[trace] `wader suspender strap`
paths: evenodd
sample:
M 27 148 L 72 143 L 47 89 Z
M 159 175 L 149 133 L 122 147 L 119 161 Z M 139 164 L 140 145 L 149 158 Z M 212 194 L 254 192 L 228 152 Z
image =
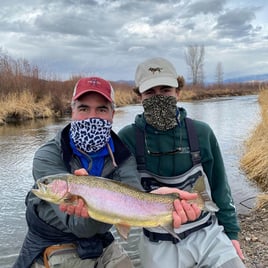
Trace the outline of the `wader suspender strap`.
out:
M 185 122 L 187 131 L 188 139 L 189 137 L 189 143 L 192 161 L 194 166 L 195 165 L 201 163 L 201 158 L 198 140 L 197 134 L 195 128 L 193 124 L 193 120 L 189 118 L 185 118 Z M 145 163 L 144 150 L 145 146 L 144 131 L 143 131 L 139 128 L 135 126 L 136 130 L 136 156 L 137 166 L 138 170 L 145 170 Z
M 185 118 L 185 122 L 187 131 L 187 133 L 189 140 L 190 149 L 193 165 L 195 165 L 201 163 L 201 158 L 200 151 L 197 134 L 193 123 L 193 120 L 189 118 Z
M 145 136 L 144 131 L 143 131 L 134 125 L 136 130 L 135 132 L 136 134 L 136 155 L 137 169 L 140 170 L 145 170 L 145 159 L 144 155 L 145 141 Z

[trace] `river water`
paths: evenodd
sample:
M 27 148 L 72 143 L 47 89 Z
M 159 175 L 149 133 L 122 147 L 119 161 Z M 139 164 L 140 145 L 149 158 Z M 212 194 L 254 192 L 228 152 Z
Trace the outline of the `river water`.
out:
M 33 179 L 31 173 L 32 159 L 35 151 L 40 146 L 55 135 L 57 131 L 69 121 L 69 117 L 58 121 L 47 120 L 23 122 L 24 124 L 4 126 L 0 127 L 0 197 L 0 267 L 5 268 L 11 267 L 18 254 L 27 230 L 25 219 L 25 209 L 24 200 L 25 196 L 33 184 Z M 259 191 L 257 187 L 246 179 L 245 174 L 239 169 L 239 160 L 243 154 L 244 146 L 244 142 L 259 121 L 259 114 L 258 97 L 254 95 L 249 96 L 235 97 L 213 99 L 195 102 L 190 102 L 178 103 L 186 109 L 189 117 L 207 122 L 212 128 L 218 139 L 222 152 L 225 163 L 227 173 L 236 206 L 239 213 L 247 213 L 254 204 L 254 197 Z M 136 114 L 142 111 L 141 105 L 135 105 L 116 109 L 113 130 L 116 132 L 125 125 L 133 122 Z M 138 252 L 136 247 L 138 239 L 138 230 L 133 230 L 129 238 L 128 243 L 120 241 L 127 250 L 137 267 L 139 267 Z

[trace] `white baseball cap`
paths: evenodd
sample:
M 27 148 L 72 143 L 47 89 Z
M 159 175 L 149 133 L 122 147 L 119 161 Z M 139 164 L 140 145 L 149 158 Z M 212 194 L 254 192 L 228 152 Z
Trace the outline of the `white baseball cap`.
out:
M 142 93 L 149 89 L 153 87 L 162 85 L 174 87 L 178 87 L 177 77 L 177 73 L 175 68 L 174 67 L 170 62 L 163 58 L 152 58 L 138 65 L 137 69 L 136 70 L 135 81 L 136 85 L 139 89 L 139 92 Z

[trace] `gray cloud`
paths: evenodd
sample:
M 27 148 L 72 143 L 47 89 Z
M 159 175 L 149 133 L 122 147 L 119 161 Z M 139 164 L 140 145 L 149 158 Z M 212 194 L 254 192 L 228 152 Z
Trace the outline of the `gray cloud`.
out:
M 226 4 L 226 0 L 207 0 L 203 1 L 199 1 L 190 3 L 187 9 L 187 13 L 190 17 L 191 16 L 199 14 L 216 14 L 220 13 L 223 9 L 225 4 Z
M 226 12 L 218 17 L 217 24 L 215 28 L 218 32 L 220 36 L 225 37 L 230 37 L 235 39 L 247 36 L 252 34 L 254 30 L 254 26 L 250 23 L 255 19 L 255 14 L 254 10 L 246 8 L 244 9 L 238 9 L 226 11 Z
M 244 47 L 243 53 L 250 51 L 248 44 L 258 48 L 267 45 L 267 21 L 259 18 L 265 18 L 264 11 L 267 5 L 263 0 L 255 0 L 254 5 L 258 4 L 263 8 L 257 8 L 247 3 L 238 8 L 234 0 L 193 0 L 185 1 L 171 0 L 167 1 L 157 0 L 58 0 L 48 1 L 40 0 L 8 1 L 2 0 L 0 12 L 0 47 L 16 58 L 22 57 L 42 67 L 47 72 L 54 72 L 65 77 L 71 74 L 87 73 L 100 75 L 110 79 L 133 79 L 135 67 L 140 61 L 152 56 L 161 56 L 166 57 L 174 63 L 182 74 L 187 74 L 187 67 L 184 60 L 184 50 L 187 45 L 193 43 L 206 45 L 206 77 L 214 77 L 213 67 L 220 59 L 226 72 L 232 72 L 234 55 L 241 55 L 241 47 Z M 258 53 L 255 52 L 256 67 L 258 64 Z M 268 68 L 261 58 L 263 69 Z M 235 63 L 239 66 L 239 60 Z

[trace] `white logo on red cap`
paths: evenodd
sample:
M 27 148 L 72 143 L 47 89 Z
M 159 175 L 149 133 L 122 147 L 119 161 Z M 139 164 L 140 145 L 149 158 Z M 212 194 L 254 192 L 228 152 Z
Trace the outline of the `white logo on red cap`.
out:
M 101 85 L 100 81 L 99 80 L 95 78 L 90 78 L 92 79 L 88 80 L 88 84 L 89 83 L 93 86 L 97 87 Z

